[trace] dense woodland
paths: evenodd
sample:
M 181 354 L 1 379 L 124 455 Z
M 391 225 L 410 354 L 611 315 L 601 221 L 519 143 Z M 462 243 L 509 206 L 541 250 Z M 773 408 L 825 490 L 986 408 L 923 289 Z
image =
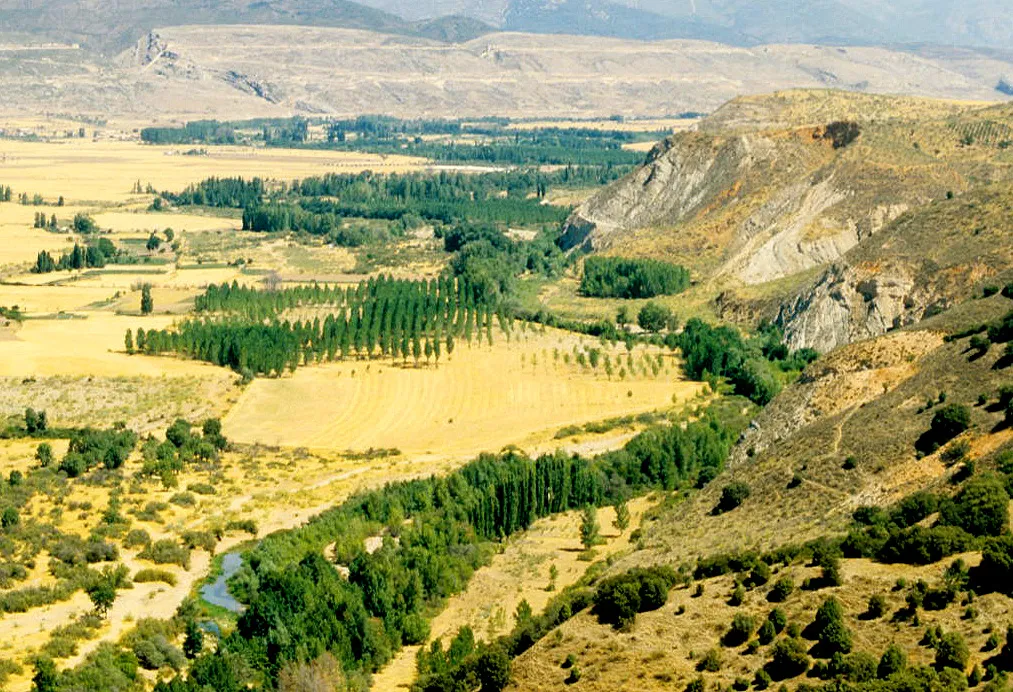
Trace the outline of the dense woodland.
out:
M 568 167 L 549 173 L 523 170 L 500 173 L 468 174 L 450 172 L 394 174 L 330 174 L 289 183 L 268 183 L 260 179 L 213 178 L 191 186 L 179 193 L 163 192 L 161 196 L 173 204 L 243 209 L 243 226 L 245 230 L 270 232 L 299 231 L 322 236 L 336 236 L 347 219 L 377 219 L 402 222 L 409 228 L 424 222 L 447 224 L 466 222 L 496 223 L 503 226 L 559 225 L 570 211 L 565 207 L 541 204 L 549 188 L 565 186 L 597 186 L 611 181 L 615 175 L 606 167 Z
M 686 290 L 690 284 L 689 271 L 682 266 L 657 260 L 594 256 L 585 259 L 580 289 L 583 294 L 590 297 L 636 299 L 655 297 L 661 295 L 674 295 Z
M 475 121 L 445 120 L 402 120 L 381 116 L 363 116 L 345 120 L 269 119 L 235 122 L 195 121 L 178 128 L 152 127 L 141 130 L 141 138 L 144 143 L 173 145 L 259 143 L 277 147 L 307 147 L 386 154 L 400 154 L 423 157 L 437 162 L 527 166 L 544 165 L 612 166 L 627 170 L 642 161 L 643 154 L 624 149 L 624 145 L 644 141 L 658 141 L 669 132 L 633 132 L 615 129 L 542 127 L 510 129 L 509 119 L 492 118 Z M 324 137 L 311 140 L 311 126 L 324 128 Z

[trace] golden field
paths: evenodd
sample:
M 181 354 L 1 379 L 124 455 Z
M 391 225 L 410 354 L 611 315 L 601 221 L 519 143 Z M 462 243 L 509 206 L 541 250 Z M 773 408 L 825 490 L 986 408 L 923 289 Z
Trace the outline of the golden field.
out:
M 549 438 L 563 427 L 620 415 L 664 409 L 695 396 L 702 385 L 681 380 L 671 356 L 662 355 L 666 367 L 657 375 L 643 373 L 646 355 L 656 359 L 662 351 L 637 348 L 632 354 L 637 373 L 620 380 L 618 371 L 609 379 L 601 364 L 597 370 L 575 364 L 574 349 L 602 347 L 597 341 L 554 330 L 521 332 L 515 329 L 511 341 L 497 334 L 493 345 L 462 344 L 438 365 L 405 366 L 384 362 L 345 362 L 301 369 L 288 378 L 258 380 L 251 384 L 223 422 L 227 436 L 240 442 L 359 451 L 371 448 L 396 448 L 409 455 L 468 456 L 514 444 L 525 446 Z M 621 345 L 604 352 L 628 369 L 629 355 Z

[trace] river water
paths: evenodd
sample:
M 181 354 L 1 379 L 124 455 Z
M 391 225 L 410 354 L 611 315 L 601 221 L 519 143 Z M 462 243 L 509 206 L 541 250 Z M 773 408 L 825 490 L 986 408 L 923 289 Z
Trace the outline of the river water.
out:
M 239 570 L 243 563 L 240 553 L 236 552 L 231 552 L 224 555 L 222 561 L 222 572 L 214 583 L 206 585 L 200 590 L 201 597 L 210 604 L 224 608 L 235 613 L 242 613 L 245 606 L 232 596 L 228 589 L 227 581 Z

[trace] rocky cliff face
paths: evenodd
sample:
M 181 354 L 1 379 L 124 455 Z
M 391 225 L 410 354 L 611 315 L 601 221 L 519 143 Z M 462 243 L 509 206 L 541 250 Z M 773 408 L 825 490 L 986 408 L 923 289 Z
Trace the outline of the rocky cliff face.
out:
M 776 319 L 792 348 L 812 347 L 824 353 L 853 342 L 877 336 L 924 320 L 980 293 L 983 286 L 1005 284 L 1013 267 L 1013 225 L 1006 211 L 1013 200 L 1013 189 L 1007 184 L 983 187 L 960 198 L 940 201 L 900 217 L 872 239 L 845 254 L 841 260 L 832 264 L 824 273 L 783 302 Z
M 949 307 L 953 298 L 935 286 L 919 284 L 915 273 L 908 267 L 901 266 L 856 268 L 842 262 L 832 266 L 812 285 L 782 305 L 776 321 L 785 333 L 787 342 L 793 349 L 809 347 L 825 353 L 858 340 L 881 335 L 898 328 L 916 323 Z
M 905 202 L 879 198 L 878 191 L 856 183 L 855 159 L 826 142 L 819 127 L 767 133 L 714 134 L 692 133 L 677 135 L 656 146 L 642 168 L 579 206 L 564 226 L 563 247 L 588 252 L 612 251 L 675 256 L 709 278 L 729 277 L 747 284 L 764 283 L 834 261 L 907 208 Z

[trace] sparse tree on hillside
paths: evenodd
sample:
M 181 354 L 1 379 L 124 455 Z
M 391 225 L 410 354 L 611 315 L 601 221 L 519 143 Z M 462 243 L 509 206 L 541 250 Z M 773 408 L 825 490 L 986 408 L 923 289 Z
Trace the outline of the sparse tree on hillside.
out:
M 614 526 L 622 535 L 629 526 L 631 518 L 628 506 L 625 500 L 616 504 L 615 509 L 616 517 L 613 523 Z
M 583 510 L 580 531 L 582 545 L 587 549 L 599 544 L 600 540 L 600 527 L 598 522 L 596 509 L 592 505 L 587 505 Z

